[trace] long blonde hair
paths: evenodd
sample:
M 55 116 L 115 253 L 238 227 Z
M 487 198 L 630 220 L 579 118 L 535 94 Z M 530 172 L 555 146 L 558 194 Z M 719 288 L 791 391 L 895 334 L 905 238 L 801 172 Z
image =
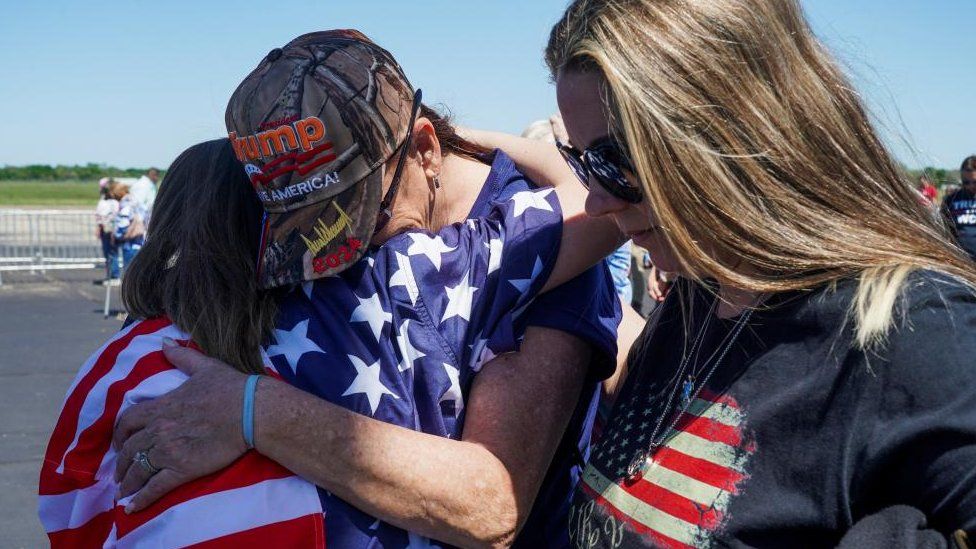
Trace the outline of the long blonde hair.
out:
M 575 0 L 552 31 L 545 57 L 554 77 L 562 71 L 598 71 L 603 75 L 611 132 L 625 143 L 644 191 L 686 274 L 697 279 L 710 277 L 730 286 L 761 292 L 810 289 L 846 278 L 859 277 L 859 286 L 852 306 L 858 347 L 866 348 L 883 341 L 893 322 L 893 309 L 906 279 L 916 269 L 940 271 L 976 289 L 976 268 L 952 242 L 949 234 L 919 202 L 875 132 L 856 92 L 810 29 L 796 0 Z M 726 258 L 740 258 L 750 269 L 739 269 Z

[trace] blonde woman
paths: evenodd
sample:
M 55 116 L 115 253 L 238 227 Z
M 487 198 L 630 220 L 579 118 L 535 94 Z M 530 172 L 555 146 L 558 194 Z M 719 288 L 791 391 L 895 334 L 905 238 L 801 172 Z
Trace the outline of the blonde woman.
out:
M 613 219 L 637 244 L 651 250 L 654 265 L 684 277 L 638 339 L 611 418 L 585 472 L 571 512 L 570 538 L 579 547 L 800 546 L 942 544 L 976 526 L 976 270 L 917 199 L 874 131 L 856 93 L 809 27 L 796 0 L 575 0 L 553 30 L 546 53 L 572 147 L 561 148 L 588 186 L 587 213 Z

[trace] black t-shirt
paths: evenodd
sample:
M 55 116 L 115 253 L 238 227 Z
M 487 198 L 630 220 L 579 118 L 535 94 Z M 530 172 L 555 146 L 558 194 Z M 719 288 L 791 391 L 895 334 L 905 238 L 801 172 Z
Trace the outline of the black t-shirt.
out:
M 755 313 L 712 376 L 670 429 L 680 396 L 679 364 L 709 315 L 712 298 L 704 289 L 685 282 L 672 292 L 662 309 L 656 329 L 649 325 L 631 352 L 629 375 L 600 441 L 595 445 L 570 512 L 570 538 L 576 547 L 835 546 L 856 524 L 865 539 L 911 539 L 910 533 L 891 532 L 892 519 L 908 505 L 927 516 L 927 528 L 948 534 L 957 529 L 976 530 L 976 298 L 959 284 L 926 272 L 911 277 L 896 309 L 896 323 L 883 350 L 869 354 L 855 349 L 849 311 L 856 285 L 852 280 L 810 293 L 777 294 Z M 675 400 L 660 429 L 669 434 L 636 479 L 626 479 L 627 465 L 641 449 L 646 449 L 670 393 Z M 703 338 L 700 366 L 736 325 L 736 321 L 713 318 Z M 922 520 L 898 526 L 915 531 Z M 881 523 L 889 530 L 872 532 Z
M 951 223 L 960 245 L 964 249 L 973 257 L 976 258 L 976 195 L 964 189 L 960 189 L 944 199 L 942 210 Z

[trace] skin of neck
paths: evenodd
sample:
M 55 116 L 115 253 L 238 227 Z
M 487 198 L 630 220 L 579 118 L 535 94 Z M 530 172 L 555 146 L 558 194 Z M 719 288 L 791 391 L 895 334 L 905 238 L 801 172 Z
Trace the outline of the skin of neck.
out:
M 482 189 L 483 184 L 490 172 L 490 167 L 480 162 L 457 155 L 448 155 L 442 158 L 439 176 L 440 187 L 433 187 L 426 209 L 424 229 L 433 232 L 447 225 L 465 221 Z
M 371 243 L 379 245 L 394 236 L 405 231 L 419 229 L 434 232 L 447 225 L 465 221 L 490 172 L 490 166 L 469 158 L 451 154 L 442 155 L 439 146 L 427 146 L 422 136 L 417 149 L 406 161 L 398 191 L 391 206 L 392 214 L 391 219 L 385 228 L 374 236 Z M 436 176 L 439 185 L 434 182 Z
M 761 303 L 764 297 L 762 293 L 726 284 L 719 283 L 718 293 L 719 303 L 716 309 L 716 316 L 722 319 L 735 318 L 749 308 L 754 307 Z M 727 262 L 736 271 L 745 274 L 755 273 L 753 269 L 744 259 L 738 258 Z M 726 259 L 730 259 L 727 255 L 715 250 L 713 254 Z
M 719 290 L 719 303 L 716 310 L 716 317 L 723 319 L 733 318 L 744 312 L 747 308 L 755 306 L 759 303 L 762 294 L 758 292 L 743 289 L 726 285 L 720 285 Z

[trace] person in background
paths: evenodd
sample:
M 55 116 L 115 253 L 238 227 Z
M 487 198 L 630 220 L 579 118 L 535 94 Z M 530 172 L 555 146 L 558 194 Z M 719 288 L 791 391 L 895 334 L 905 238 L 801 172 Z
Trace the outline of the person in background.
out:
M 938 191 L 928 176 L 924 173 L 919 176 L 917 189 L 921 196 L 926 200 L 926 204 L 934 207 L 937 202 Z
M 942 204 L 941 210 L 948 222 L 959 244 L 972 258 L 976 259 L 976 155 L 966 157 L 960 168 L 961 188 L 953 192 L 948 193 Z
M 115 217 L 119 209 L 119 202 L 112 196 L 110 186 L 114 181 L 106 177 L 99 180 L 100 197 L 95 210 L 96 226 L 96 237 L 101 243 L 103 256 L 106 262 L 105 280 L 111 280 L 119 278 L 120 271 L 119 266 L 119 248 L 113 237 L 113 232 Z M 95 284 L 103 282 L 97 280 Z
M 113 237 L 121 252 L 123 274 L 144 243 L 145 239 L 145 212 L 140 203 L 136 200 L 128 186 L 120 183 L 115 183 L 109 187 L 111 194 L 119 203 L 113 227 Z
M 653 263 L 649 252 L 645 252 L 643 259 L 645 268 L 649 269 L 646 284 L 646 289 L 649 297 L 653 299 L 655 303 L 660 303 L 664 301 L 672 285 L 674 278 L 673 274 L 658 269 Z
M 631 265 L 632 241 L 628 240 L 611 254 L 605 260 L 611 274 L 618 297 L 620 298 L 625 308 L 630 307 L 633 301 L 633 286 L 630 279 Z
M 140 206 L 144 214 L 144 223 L 148 226 L 150 214 L 156 197 L 159 178 L 159 170 L 153 166 L 142 176 L 130 186 L 130 193 L 132 197 Z

